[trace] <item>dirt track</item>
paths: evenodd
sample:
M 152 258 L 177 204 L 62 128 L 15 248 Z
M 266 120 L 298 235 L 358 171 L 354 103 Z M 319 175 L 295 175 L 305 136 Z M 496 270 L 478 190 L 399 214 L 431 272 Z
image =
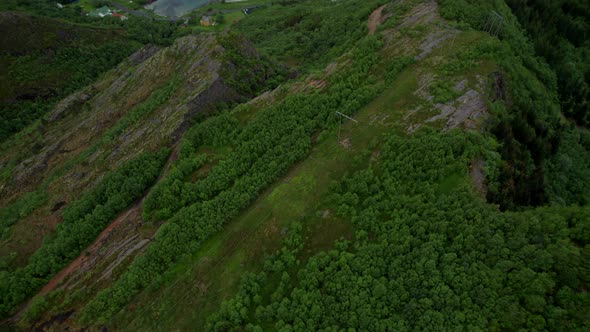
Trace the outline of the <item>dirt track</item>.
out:
M 381 22 L 382 18 L 382 12 L 386 5 L 383 5 L 375 10 L 370 16 L 368 22 L 369 35 L 374 35 L 378 26 Z

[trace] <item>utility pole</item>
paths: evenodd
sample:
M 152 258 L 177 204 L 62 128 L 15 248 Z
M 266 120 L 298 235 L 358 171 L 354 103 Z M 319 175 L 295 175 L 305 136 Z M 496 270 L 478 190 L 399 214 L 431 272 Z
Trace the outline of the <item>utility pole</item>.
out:
M 345 118 L 350 120 L 358 124 L 358 121 L 340 112 L 336 111 L 336 113 L 339 117 L 339 121 L 338 136 L 338 144 L 340 144 L 341 140 L 340 141 L 341 133 L 342 119 Z M 349 138 L 350 136 L 350 129 L 349 131 Z
M 483 30 L 487 32 L 491 35 L 495 37 L 501 32 L 505 20 L 504 17 L 495 11 L 492 10 L 489 15 L 485 24 L 484 25 Z

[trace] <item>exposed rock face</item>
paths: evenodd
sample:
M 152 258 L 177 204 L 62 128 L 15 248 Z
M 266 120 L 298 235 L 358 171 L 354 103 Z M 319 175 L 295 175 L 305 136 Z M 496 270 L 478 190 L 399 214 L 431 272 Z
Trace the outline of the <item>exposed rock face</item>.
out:
M 185 113 L 183 121 L 173 135 L 174 140 L 177 141 L 181 135 L 188 127 L 192 118 L 196 115 L 203 112 L 208 112 L 216 103 L 226 101 L 235 101 L 240 99 L 240 95 L 232 88 L 225 84 L 222 78 L 218 78 L 204 91 L 198 95 L 187 104 L 188 108 L 188 112 Z
M 83 89 L 67 97 L 58 103 L 54 108 L 47 118 L 48 122 L 54 122 L 62 118 L 67 114 L 79 110 L 83 104 L 91 98 L 92 94 L 91 89 Z
M 451 102 L 444 104 L 436 104 L 435 107 L 441 111 L 441 113 L 428 119 L 427 122 L 433 122 L 442 119 L 448 119 L 444 129 L 446 130 L 455 128 L 461 124 L 471 125 L 487 112 L 487 108 L 484 96 L 478 92 L 472 89 L 468 89 L 462 96 Z
M 419 48 L 422 51 L 414 58 L 417 60 L 423 59 L 434 51 L 434 49 L 438 47 L 440 43 L 450 38 L 452 38 L 458 34 L 458 31 L 452 30 L 439 30 L 441 31 L 436 31 L 428 35 Z
M 175 144 L 189 126 L 193 117 L 210 112 L 218 102 L 231 102 L 246 99 L 229 84 L 226 77 L 233 78 L 240 65 L 230 62 L 224 55 L 225 50 L 214 35 L 202 34 L 179 38 L 171 47 L 161 48 L 151 45 L 145 46 L 90 86 L 83 88 L 60 101 L 44 119 L 29 131 L 13 146 L 4 146 L 0 158 L 0 171 L 9 170 L 0 174 L 0 206 L 6 206 L 20 199 L 24 194 L 41 188 L 50 198 L 30 214 L 19 221 L 15 227 L 31 229 L 28 246 L 10 242 L 5 243 L 5 251 L 15 251 L 21 261 L 26 261 L 46 236 L 51 234 L 60 221 L 63 207 L 97 184 L 108 172 L 145 151 L 152 151 Z M 104 266 L 107 272 L 96 277 L 106 280 L 117 266 L 143 250 L 151 235 L 140 234 L 138 227 L 141 223 L 141 206 L 137 205 L 128 210 L 124 221 L 116 225 L 97 246 L 87 261 L 67 281 L 68 288 L 87 276 L 87 271 L 99 265 Z M 238 45 L 241 56 L 259 59 L 259 55 L 248 41 L 240 40 Z M 241 59 L 256 66 L 262 61 Z M 264 75 L 257 75 L 256 79 L 266 80 Z M 165 96 L 155 102 L 153 96 Z M 262 70 L 273 69 L 267 65 Z M 133 241 L 125 242 L 130 237 Z
M 133 65 L 137 65 L 142 63 L 148 59 L 160 50 L 161 48 L 155 45 L 150 44 L 143 47 L 137 51 L 129 57 L 129 62 Z
M 105 75 L 103 79 L 70 95 L 57 104 L 34 134 L 34 138 L 0 156 L 0 165 L 15 164 L 11 177 L 1 180 L 2 196 L 0 203 L 4 204 L 18 198 L 23 193 L 35 190 L 37 185 L 57 171 L 64 173 L 53 181 L 49 189 L 58 188 L 69 196 L 74 197 L 96 181 L 104 172 L 115 168 L 123 162 L 146 150 L 153 150 L 175 143 L 188 127 L 192 118 L 197 114 L 210 111 L 216 103 L 241 100 L 242 96 L 224 80 L 220 70 L 237 69 L 236 65 L 225 60 L 223 54 L 225 50 L 215 35 L 201 34 L 179 38 L 171 47 L 163 48 L 152 45 L 146 45 Z M 159 89 L 169 85 L 172 81 L 177 82 L 167 99 L 153 107 L 121 125 L 120 121 L 132 114 Z M 249 42 L 245 41 L 239 44 L 241 55 L 257 59 L 261 57 Z M 105 142 L 104 134 L 117 125 L 122 128 Z M 59 200 L 70 201 L 69 197 L 57 194 Z M 68 168 L 63 172 L 63 167 L 68 164 Z M 81 178 L 75 174 L 85 174 Z
M 49 160 L 56 154 L 60 147 L 60 143 L 55 144 L 45 148 L 42 152 L 33 157 L 26 160 L 22 162 L 15 168 L 14 173 L 14 183 L 18 186 L 24 186 L 37 176 L 35 174 L 40 174 L 47 168 Z

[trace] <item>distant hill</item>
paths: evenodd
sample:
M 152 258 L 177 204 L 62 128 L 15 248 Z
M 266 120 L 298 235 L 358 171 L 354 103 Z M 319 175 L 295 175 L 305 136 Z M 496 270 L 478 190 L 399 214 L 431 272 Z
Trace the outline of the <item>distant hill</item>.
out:
M 80 25 L 52 18 L 14 12 L 0 12 L 0 80 L 0 141 L 17 132 L 44 114 L 56 101 L 70 93 L 92 82 L 101 74 L 114 66 L 140 46 L 138 42 L 130 41 L 120 29 L 104 28 Z

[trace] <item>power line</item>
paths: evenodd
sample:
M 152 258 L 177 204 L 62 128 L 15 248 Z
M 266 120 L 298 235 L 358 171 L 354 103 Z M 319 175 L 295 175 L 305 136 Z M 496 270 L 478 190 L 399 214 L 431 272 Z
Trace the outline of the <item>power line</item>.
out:
M 350 120 L 358 124 L 358 121 L 349 116 L 346 115 L 340 112 L 336 111 L 336 113 L 339 117 L 338 139 L 337 141 L 339 145 L 341 142 L 341 138 L 340 140 L 341 135 L 342 119 L 345 118 Z M 350 139 L 351 132 L 351 128 L 349 127 L 348 139 Z
M 504 17 L 497 12 L 493 10 L 492 10 L 488 16 L 488 17 L 485 24 L 484 25 L 483 30 L 487 32 L 491 35 L 495 37 L 501 32 L 505 21 Z

